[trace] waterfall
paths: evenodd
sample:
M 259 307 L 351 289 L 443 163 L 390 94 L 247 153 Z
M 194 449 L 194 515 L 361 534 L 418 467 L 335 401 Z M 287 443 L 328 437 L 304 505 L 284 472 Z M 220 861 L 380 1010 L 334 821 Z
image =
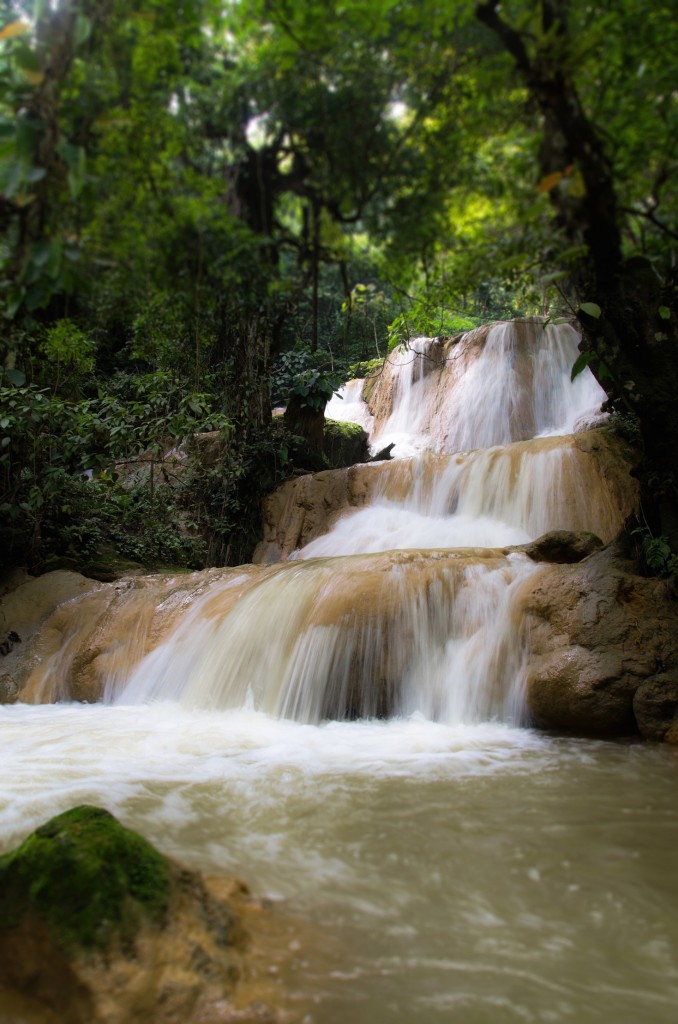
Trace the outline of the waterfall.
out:
M 539 436 L 570 434 L 581 416 L 597 410 L 606 396 L 588 370 L 570 382 L 571 368 L 578 355 L 579 337 L 569 324 L 546 324 L 535 317 L 483 327 L 449 343 L 419 337 L 393 353 L 384 372 L 384 381 L 374 405 L 375 415 L 374 439 L 380 447 L 394 440 L 397 455 L 403 456 L 422 449 L 451 452 L 492 447 Z
M 609 540 L 622 525 L 620 487 L 604 461 L 605 448 L 594 430 L 582 435 L 562 434 L 599 403 L 602 393 L 587 370 L 572 384 L 568 373 L 577 349 L 573 329 L 530 320 L 480 329 L 452 343 L 419 338 L 395 352 L 373 391 L 373 416 L 362 399 L 360 382 L 351 383 L 336 404 L 344 416 L 372 426 L 372 444 L 396 435 L 407 458 L 321 474 L 316 478 L 340 484 L 352 473 L 361 507 L 342 509 L 287 561 L 120 587 L 108 609 L 101 590 L 60 610 L 51 631 L 68 639 L 60 651 L 42 663 L 28 691 L 37 700 L 60 699 L 88 688 L 72 681 L 79 671 L 108 703 L 131 706 L 152 701 L 176 701 L 188 709 L 248 709 L 309 724 L 334 719 L 420 715 L 446 724 L 523 721 L 522 690 L 527 642 L 521 619 L 521 597 L 538 567 L 518 548 L 551 529 L 589 530 Z M 315 476 L 292 482 L 291 515 L 311 507 L 297 487 Z M 92 641 L 85 655 L 74 638 L 78 631 Z
M 262 575 L 224 616 L 207 617 L 205 604 L 217 605 L 211 592 L 198 601 L 173 636 L 141 662 L 115 700 L 129 705 L 153 699 L 178 699 L 189 708 L 229 709 L 248 706 L 274 716 L 312 723 L 329 718 L 352 718 L 418 713 L 455 724 L 465 721 L 471 708 L 474 721 L 496 717 L 520 721 L 520 701 L 516 689 L 522 657 L 509 597 L 534 568 L 523 555 L 506 558 L 491 551 L 457 552 L 442 551 L 344 557 L 285 563 Z

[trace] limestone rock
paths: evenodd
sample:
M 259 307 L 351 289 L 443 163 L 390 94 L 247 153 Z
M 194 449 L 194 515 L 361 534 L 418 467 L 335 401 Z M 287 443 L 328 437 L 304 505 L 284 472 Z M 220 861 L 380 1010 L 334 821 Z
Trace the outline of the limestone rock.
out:
M 19 687 L 12 675 L 8 673 L 4 673 L 0 675 L 0 704 L 10 704 L 16 702 L 18 695 Z
M 291 553 L 331 530 L 339 517 L 371 502 L 377 495 L 402 503 L 416 482 L 422 493 L 430 493 L 445 473 L 449 482 L 448 506 L 455 508 L 471 466 L 482 460 L 487 479 L 504 479 L 509 484 L 498 491 L 486 486 L 487 506 L 482 512 L 512 522 L 515 481 L 529 479 L 527 490 L 520 499 L 520 510 L 529 509 L 527 533 L 533 536 L 566 526 L 573 531 L 594 531 L 605 543 L 615 538 L 637 506 L 637 484 L 629 474 L 629 451 L 608 431 L 598 431 L 573 436 L 537 438 L 484 452 L 457 453 L 450 455 L 428 453 L 422 460 L 402 459 L 356 465 L 346 469 L 307 474 L 284 483 L 263 501 L 263 538 L 253 554 L 254 563 L 269 563 L 288 558 Z M 541 470 L 555 451 L 565 454 L 560 490 L 544 492 L 544 474 Z M 448 470 L 459 467 L 452 476 Z
M 560 530 L 547 533 L 521 549 L 534 561 L 567 564 L 579 562 L 601 548 L 604 544 L 595 534 L 584 532 L 576 532 Z
M 227 1019 L 214 1016 L 209 1009 L 231 995 L 241 974 L 246 937 L 235 901 L 214 896 L 199 874 L 185 870 L 160 854 L 139 835 L 121 826 L 106 810 L 81 806 L 54 818 L 26 839 L 18 849 L 0 858 L 0 986 L 56 1015 L 62 1024 L 189 1024 Z
M 263 505 L 264 537 L 253 553 L 254 564 L 266 564 L 286 559 L 292 552 L 328 530 L 340 515 L 349 509 L 363 507 L 378 486 L 384 464 L 375 463 L 305 475 L 284 483 L 265 499 Z
M 655 677 L 642 684 L 634 695 L 633 708 L 636 720 L 642 735 L 647 739 L 666 742 L 678 745 L 678 675 L 660 672 Z
M 3 670 L 11 674 L 18 687 L 18 699 L 27 703 L 47 703 L 62 700 L 93 702 L 101 700 L 107 687 L 127 679 L 134 668 L 146 654 L 165 638 L 187 606 L 207 593 L 215 582 L 235 583 L 219 593 L 206 611 L 207 616 L 224 616 L 242 593 L 265 570 L 252 566 L 214 569 L 201 572 L 127 577 L 106 585 L 88 581 L 81 594 L 59 603 L 59 589 L 55 590 L 54 604 L 36 632 L 24 643 L 18 644 L 0 663 Z M 36 585 L 47 580 L 49 596 L 49 575 L 34 581 Z
M 619 545 L 611 545 L 575 565 L 548 565 L 528 581 L 524 597 L 524 627 L 528 652 L 527 701 L 536 726 L 594 736 L 622 736 L 638 732 L 648 738 L 678 742 L 676 723 L 678 663 L 678 605 L 665 581 L 640 576 L 634 562 L 626 558 Z

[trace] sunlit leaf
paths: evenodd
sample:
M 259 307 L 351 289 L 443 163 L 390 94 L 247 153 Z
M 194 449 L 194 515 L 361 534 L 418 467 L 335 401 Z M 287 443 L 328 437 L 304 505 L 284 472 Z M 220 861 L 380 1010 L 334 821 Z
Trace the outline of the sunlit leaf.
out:
M 597 319 L 601 318 L 602 310 L 598 304 L 591 302 L 581 303 L 579 308 L 579 312 L 582 312 L 588 316 Z
M 9 40 L 24 35 L 30 31 L 30 25 L 26 22 L 20 19 L 7 25 L 2 29 L 0 31 L 0 40 Z
M 34 71 L 23 67 L 22 72 L 29 84 L 36 86 L 41 85 L 45 78 L 44 72 L 40 71 Z
M 563 178 L 563 173 L 559 171 L 556 171 L 544 177 L 537 186 L 537 192 L 542 193 L 546 193 L 552 190 Z

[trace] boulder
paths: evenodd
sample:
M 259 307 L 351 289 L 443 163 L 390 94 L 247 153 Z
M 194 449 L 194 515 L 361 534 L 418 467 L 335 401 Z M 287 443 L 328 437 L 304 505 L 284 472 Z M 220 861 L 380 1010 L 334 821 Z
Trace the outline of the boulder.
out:
M 323 445 L 323 452 L 330 468 L 341 468 L 368 461 L 369 456 L 368 435 L 359 424 L 326 419 L 324 424 Z
M 604 544 L 595 534 L 586 532 L 576 532 L 560 530 L 550 532 L 542 536 L 531 543 L 521 548 L 533 561 L 566 564 L 578 563 L 601 548 Z
M 29 836 L 18 849 L 0 858 L 0 990 L 18 1004 L 20 1000 L 65 1024 L 199 1024 L 251 1018 L 223 1015 L 242 972 L 246 937 L 235 895 L 228 899 L 214 894 L 199 874 L 186 870 L 160 854 L 143 837 L 127 829 L 103 808 L 81 806 L 56 816 Z M 246 894 L 246 888 L 235 886 L 231 893 Z M 269 1009 L 268 1021 L 279 1019 Z
M 641 733 L 646 739 L 667 742 L 678 746 L 678 675 L 660 671 L 652 678 L 643 683 L 634 693 L 633 711 Z
M 587 736 L 618 736 L 639 734 L 648 739 L 678 742 L 678 604 L 667 581 L 640 576 L 636 563 L 625 555 L 621 544 L 612 544 L 574 565 L 546 565 L 527 582 L 523 599 L 523 624 L 528 652 L 526 697 L 534 725 L 550 729 L 563 730 Z

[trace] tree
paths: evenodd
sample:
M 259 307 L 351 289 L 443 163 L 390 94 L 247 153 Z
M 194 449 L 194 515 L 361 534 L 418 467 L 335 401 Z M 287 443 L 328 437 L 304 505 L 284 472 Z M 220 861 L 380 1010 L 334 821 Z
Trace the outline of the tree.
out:
M 590 365 L 607 391 L 613 408 L 637 415 L 644 445 L 644 461 L 640 472 L 650 526 L 678 545 L 678 418 L 675 405 L 678 392 L 678 303 L 675 249 L 677 234 L 675 195 L 671 182 L 678 167 L 675 94 L 670 85 L 671 54 L 678 56 L 678 33 L 671 4 L 654 4 L 651 11 L 629 0 L 611 10 L 605 5 L 568 4 L 565 0 L 541 0 L 519 21 L 514 8 L 491 0 L 476 6 L 476 17 L 495 34 L 516 67 L 541 118 L 540 189 L 551 197 L 558 228 L 570 252 L 559 255 L 569 273 Z M 586 50 L 605 44 L 605 62 L 596 51 L 594 80 Z M 601 116 L 617 104 L 617 110 L 606 123 Z M 636 85 L 642 79 L 642 89 L 628 88 L 629 79 Z

